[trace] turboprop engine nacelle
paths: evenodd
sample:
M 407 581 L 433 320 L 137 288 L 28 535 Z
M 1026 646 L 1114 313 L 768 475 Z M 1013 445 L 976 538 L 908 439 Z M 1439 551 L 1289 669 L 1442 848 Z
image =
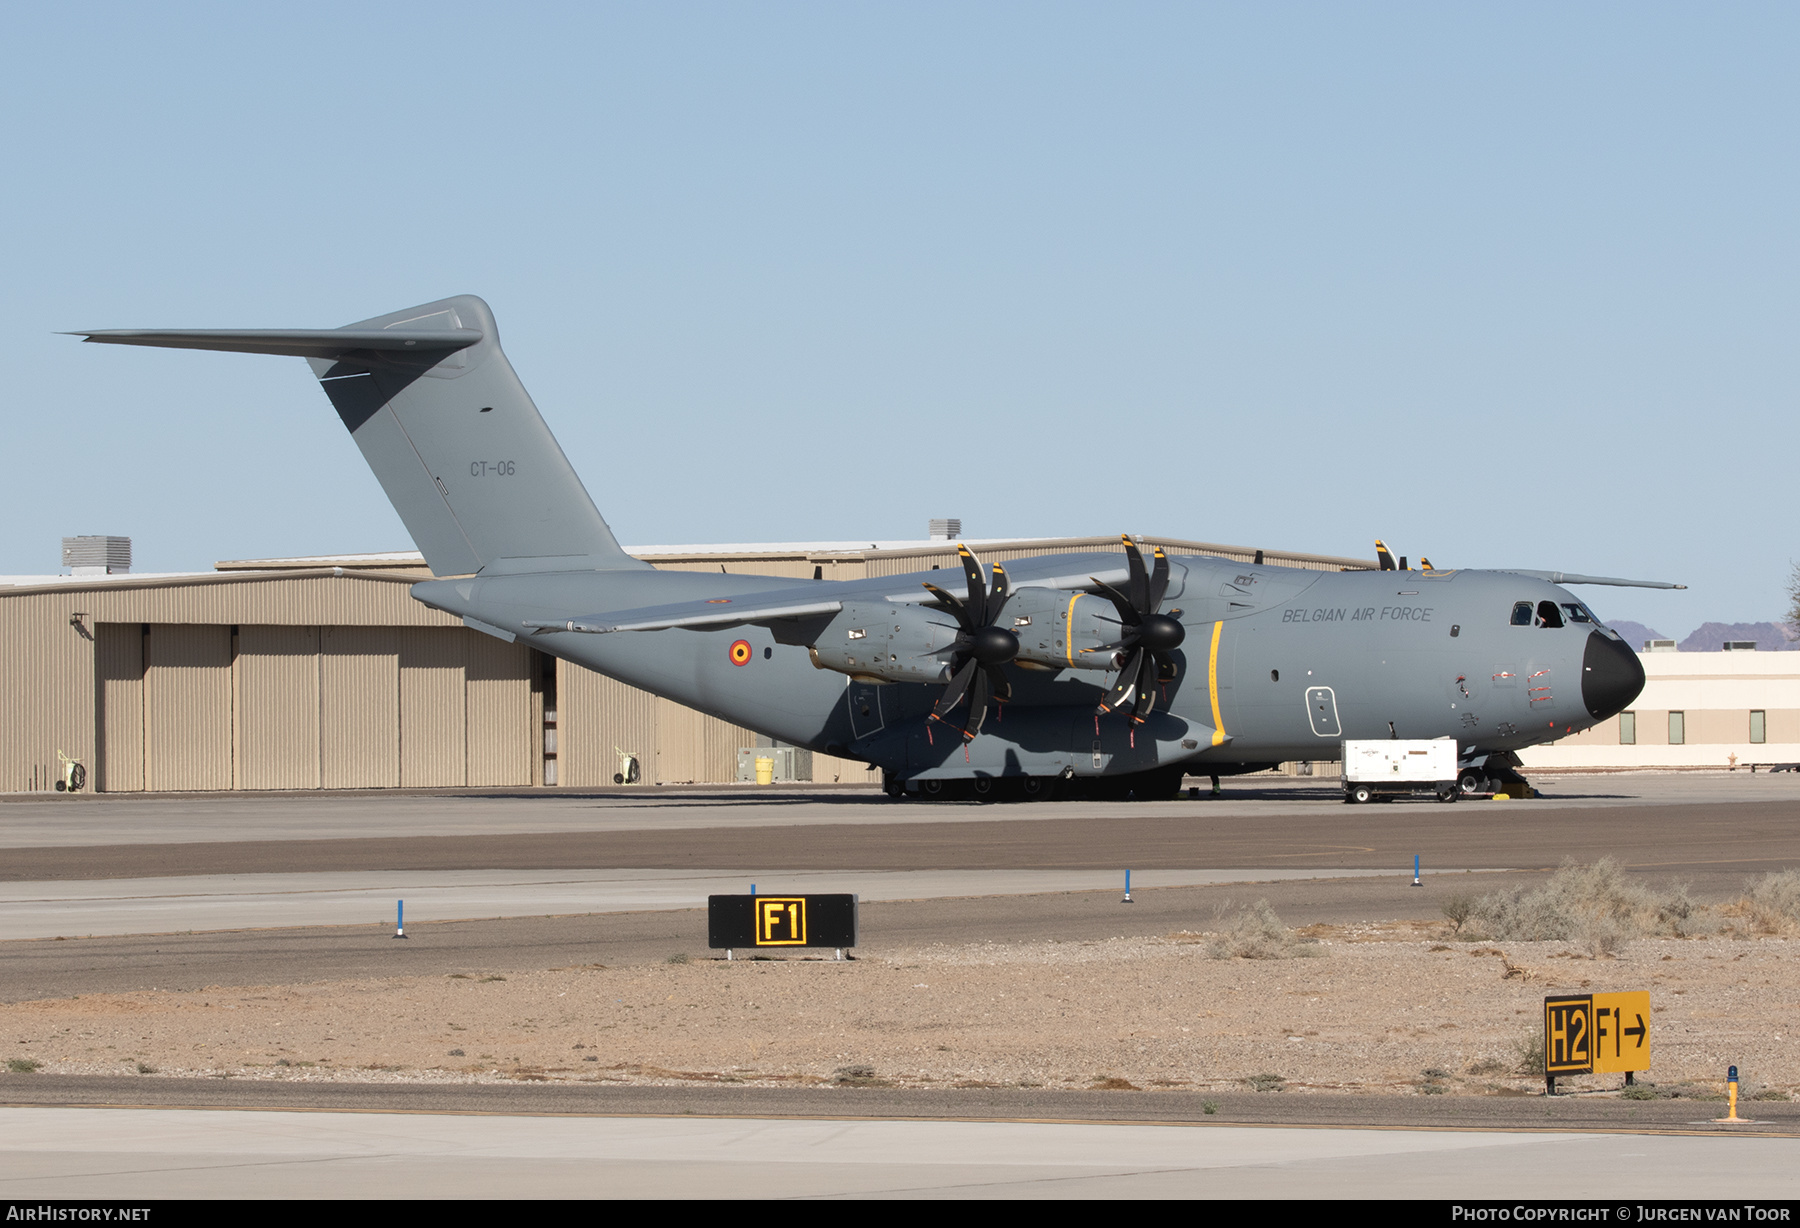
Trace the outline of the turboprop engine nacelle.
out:
M 1024 590 L 1006 608 L 1009 624 L 1021 644 L 1016 662 L 1025 666 L 1046 669 L 1076 668 L 1109 671 L 1120 667 L 1124 653 L 1106 646 L 1118 645 L 1124 635 L 1118 611 L 1108 599 L 1090 594 L 1047 590 Z
M 944 683 L 950 679 L 950 654 L 959 630 L 954 616 L 925 606 L 890 603 L 845 604 L 818 635 L 809 651 L 815 667 L 843 672 L 861 680 L 879 682 Z

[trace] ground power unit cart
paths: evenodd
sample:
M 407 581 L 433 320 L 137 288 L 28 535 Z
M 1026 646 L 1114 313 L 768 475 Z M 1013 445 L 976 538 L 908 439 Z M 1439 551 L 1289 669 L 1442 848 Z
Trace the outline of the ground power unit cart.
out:
M 1346 740 L 1341 744 L 1345 798 L 1347 803 L 1388 802 L 1399 796 L 1434 794 L 1439 802 L 1455 802 L 1460 795 L 1458 780 L 1458 744 L 1453 738 L 1426 740 Z

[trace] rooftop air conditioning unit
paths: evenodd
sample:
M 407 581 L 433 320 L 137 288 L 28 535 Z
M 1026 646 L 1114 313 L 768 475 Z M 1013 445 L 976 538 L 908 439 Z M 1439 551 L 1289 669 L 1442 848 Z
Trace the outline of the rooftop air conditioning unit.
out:
M 1654 639 L 1644 641 L 1643 652 L 1673 652 L 1677 651 L 1676 641 L 1672 639 Z
M 962 525 L 959 518 L 934 518 L 929 521 L 929 539 L 935 541 L 957 540 L 962 535 Z
M 118 574 L 129 573 L 131 565 L 131 539 L 126 536 L 89 535 L 62 538 L 62 565 L 70 568 L 74 576 Z
M 1725 641 L 1722 645 L 1722 651 L 1757 651 L 1757 641 Z

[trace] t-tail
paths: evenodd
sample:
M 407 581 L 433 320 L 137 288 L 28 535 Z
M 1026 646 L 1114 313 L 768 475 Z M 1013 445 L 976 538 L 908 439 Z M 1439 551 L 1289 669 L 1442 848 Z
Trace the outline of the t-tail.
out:
M 305 357 L 435 575 L 636 569 L 648 566 L 624 553 L 503 353 L 492 312 L 479 297 L 462 295 L 326 330 L 108 330 L 77 333 L 94 342 Z

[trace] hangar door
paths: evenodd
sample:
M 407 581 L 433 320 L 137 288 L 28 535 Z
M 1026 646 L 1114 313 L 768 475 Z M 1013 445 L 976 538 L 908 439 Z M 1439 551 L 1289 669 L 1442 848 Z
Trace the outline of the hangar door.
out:
M 95 785 L 109 791 L 173 791 L 229 789 L 233 776 L 231 640 L 228 628 L 212 626 L 101 624 L 96 633 L 96 673 L 101 770 Z
M 531 785 L 538 738 L 532 650 L 459 628 L 130 625 L 102 624 L 96 646 L 102 754 L 99 787 L 107 791 L 348 789 L 404 786 Z

